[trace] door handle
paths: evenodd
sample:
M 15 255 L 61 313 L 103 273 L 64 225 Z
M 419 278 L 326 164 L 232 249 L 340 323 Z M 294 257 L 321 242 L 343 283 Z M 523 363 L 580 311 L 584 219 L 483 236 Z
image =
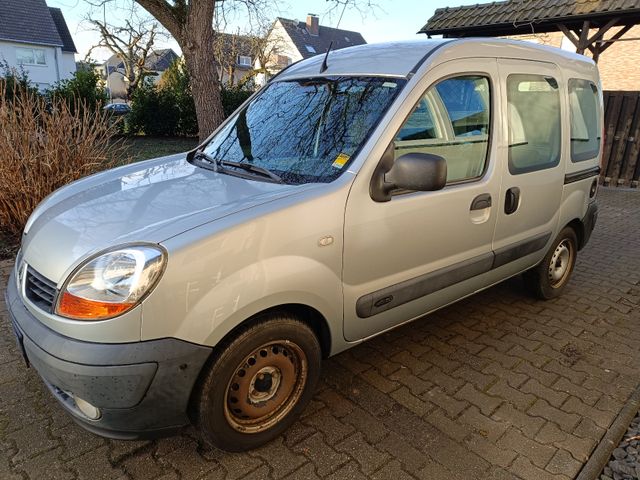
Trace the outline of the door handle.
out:
M 492 198 L 489 193 L 485 193 L 479 195 L 473 199 L 470 209 L 471 211 L 478 210 L 482 210 L 488 208 L 492 206 Z
M 504 210 L 507 215 L 514 213 L 518 209 L 520 196 L 520 189 L 517 187 L 513 187 L 506 190 L 505 205 Z

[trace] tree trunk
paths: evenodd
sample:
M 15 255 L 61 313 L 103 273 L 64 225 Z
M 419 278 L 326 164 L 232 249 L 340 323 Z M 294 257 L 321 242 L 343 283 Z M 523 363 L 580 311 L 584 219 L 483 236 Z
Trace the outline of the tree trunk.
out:
M 220 0 L 192 0 L 188 2 L 184 0 L 172 2 L 165 0 L 134 0 L 155 17 L 172 35 L 182 50 L 190 77 L 191 87 L 194 100 L 199 130 L 199 136 L 202 141 L 211 134 L 224 120 L 224 113 L 221 100 L 220 83 L 215 65 L 213 20 L 215 4 Z
M 191 87 L 194 100 L 199 130 L 199 136 L 201 141 L 210 135 L 224 120 L 224 113 L 221 99 L 220 84 L 214 62 L 214 35 L 212 24 L 214 2 L 208 1 L 192 1 L 181 36 L 178 40 L 183 52 L 187 68 L 190 75 Z

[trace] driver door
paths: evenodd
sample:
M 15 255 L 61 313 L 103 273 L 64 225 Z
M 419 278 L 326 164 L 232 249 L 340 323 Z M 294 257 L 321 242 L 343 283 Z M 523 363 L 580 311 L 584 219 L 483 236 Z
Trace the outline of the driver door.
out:
M 493 260 L 492 241 L 497 215 L 492 203 L 500 197 L 500 169 L 496 163 L 495 128 L 498 124 L 492 113 L 499 111 L 497 61 L 484 58 L 448 62 L 432 69 L 405 101 L 415 106 L 409 114 L 393 120 L 399 124 L 392 139 L 394 158 L 410 152 L 421 152 L 443 156 L 447 162 L 447 185 L 440 191 L 424 192 L 408 191 L 398 192 L 387 202 L 375 202 L 369 194 L 370 174 L 358 173 L 347 202 L 345 217 L 343 270 L 345 339 L 353 341 L 367 337 L 417 317 L 474 291 L 482 274 L 490 269 Z

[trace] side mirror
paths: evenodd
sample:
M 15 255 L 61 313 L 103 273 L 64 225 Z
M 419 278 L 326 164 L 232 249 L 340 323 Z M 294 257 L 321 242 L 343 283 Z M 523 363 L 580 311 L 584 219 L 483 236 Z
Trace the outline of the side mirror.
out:
M 372 182 L 371 188 L 372 199 L 382 202 L 391 200 L 391 192 L 395 190 L 434 191 L 442 189 L 446 185 L 447 171 L 446 159 L 437 155 L 415 152 L 406 154 L 396 159 L 391 168 L 386 174 L 380 171 L 376 172 L 378 176 L 377 182 Z

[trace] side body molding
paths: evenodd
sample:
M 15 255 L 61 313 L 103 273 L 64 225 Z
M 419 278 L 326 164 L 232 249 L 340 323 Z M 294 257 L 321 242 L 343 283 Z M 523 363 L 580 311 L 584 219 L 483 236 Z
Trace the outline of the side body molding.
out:
M 365 295 L 359 298 L 356 304 L 356 312 L 359 318 L 367 318 L 417 299 L 476 276 L 482 274 L 540 250 L 546 246 L 551 236 L 551 231 L 531 238 L 518 242 L 495 251 L 484 254 L 390 286 Z

